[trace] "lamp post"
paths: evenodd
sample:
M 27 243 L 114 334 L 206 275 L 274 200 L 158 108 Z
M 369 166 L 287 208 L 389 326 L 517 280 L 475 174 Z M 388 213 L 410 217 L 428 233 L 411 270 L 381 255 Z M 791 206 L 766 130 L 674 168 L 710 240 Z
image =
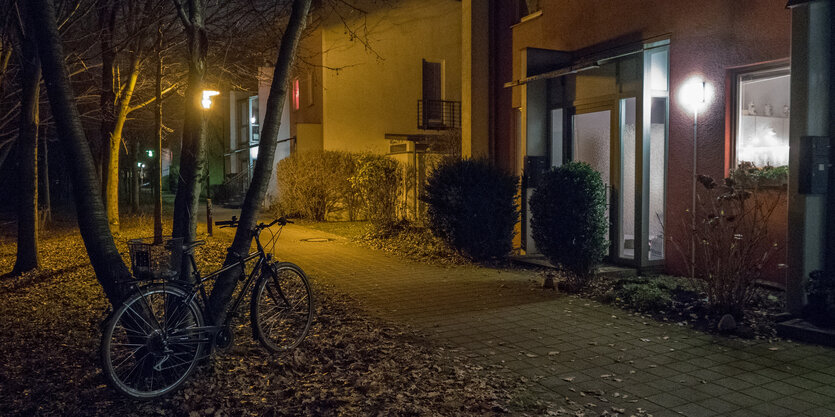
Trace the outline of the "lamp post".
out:
M 680 91 L 680 103 L 687 109 L 693 112 L 693 166 L 692 189 L 691 220 L 691 278 L 695 278 L 695 250 L 696 246 L 695 235 L 696 226 L 697 176 L 698 130 L 698 117 L 699 111 L 704 109 L 707 105 L 710 97 L 710 91 L 706 82 L 701 77 L 693 77 L 684 83 Z
M 211 109 L 212 104 L 212 100 L 211 98 L 220 94 L 220 92 L 213 90 L 203 90 L 201 104 L 204 111 L 203 123 L 204 125 L 203 131 L 208 133 L 208 116 L 207 112 Z M 210 236 L 214 235 L 213 234 L 212 210 L 213 212 L 210 190 L 209 165 L 208 160 L 206 165 L 207 169 L 206 205 L 207 219 L 207 234 Z

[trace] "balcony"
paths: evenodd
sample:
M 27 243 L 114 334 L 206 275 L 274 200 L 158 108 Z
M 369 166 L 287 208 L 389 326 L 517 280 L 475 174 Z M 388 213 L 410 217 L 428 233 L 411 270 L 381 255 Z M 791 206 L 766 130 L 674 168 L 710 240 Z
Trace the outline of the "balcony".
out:
M 460 129 L 461 117 L 461 102 L 457 101 L 435 100 L 418 100 L 417 105 L 417 121 L 418 129 L 425 130 L 445 130 Z

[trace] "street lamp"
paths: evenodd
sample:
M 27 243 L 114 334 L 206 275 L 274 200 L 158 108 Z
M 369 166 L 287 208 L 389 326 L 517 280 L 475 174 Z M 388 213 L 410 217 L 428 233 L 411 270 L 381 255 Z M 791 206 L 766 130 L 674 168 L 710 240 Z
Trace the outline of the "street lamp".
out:
M 211 108 L 212 102 L 211 97 L 221 94 L 220 93 L 219 91 L 211 90 L 203 90 L 201 103 L 203 108 L 207 110 Z
M 692 189 L 692 202 L 691 209 L 692 229 L 695 233 L 696 223 L 696 194 L 697 172 L 698 116 L 699 111 L 705 110 L 713 96 L 713 88 L 702 78 L 698 76 L 694 76 L 683 83 L 679 92 L 679 103 L 686 109 L 693 112 L 693 166 Z M 695 278 L 695 248 L 696 244 L 694 235 L 691 239 L 691 277 Z

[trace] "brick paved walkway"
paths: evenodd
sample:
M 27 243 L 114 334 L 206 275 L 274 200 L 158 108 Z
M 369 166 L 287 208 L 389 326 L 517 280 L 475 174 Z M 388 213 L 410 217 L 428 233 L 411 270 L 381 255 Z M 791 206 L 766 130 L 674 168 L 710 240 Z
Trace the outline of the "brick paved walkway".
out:
M 674 324 L 661 323 L 592 301 L 540 289 L 533 271 L 503 270 L 467 266 L 443 267 L 402 260 L 386 253 L 359 247 L 337 236 L 291 224 L 283 231 L 277 253 L 279 257 L 299 264 L 315 281 L 330 284 L 358 300 L 366 310 L 387 320 L 406 323 L 431 335 L 438 342 L 455 346 L 486 366 L 502 366 L 526 380 L 531 393 L 571 408 L 586 406 L 589 415 L 624 411 L 626 416 L 644 410 L 656 416 L 835 416 L 835 350 L 787 342 L 773 343 L 735 340 L 700 333 Z M 327 242 L 305 242 L 305 238 L 332 238 Z

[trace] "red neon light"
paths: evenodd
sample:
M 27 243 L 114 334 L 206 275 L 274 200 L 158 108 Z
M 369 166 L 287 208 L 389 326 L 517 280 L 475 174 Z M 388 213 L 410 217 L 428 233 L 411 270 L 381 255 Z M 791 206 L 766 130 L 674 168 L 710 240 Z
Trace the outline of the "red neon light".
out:
M 300 96 L 299 81 L 300 80 L 296 79 L 293 82 L 293 101 L 294 109 L 298 110 L 300 105 Z

